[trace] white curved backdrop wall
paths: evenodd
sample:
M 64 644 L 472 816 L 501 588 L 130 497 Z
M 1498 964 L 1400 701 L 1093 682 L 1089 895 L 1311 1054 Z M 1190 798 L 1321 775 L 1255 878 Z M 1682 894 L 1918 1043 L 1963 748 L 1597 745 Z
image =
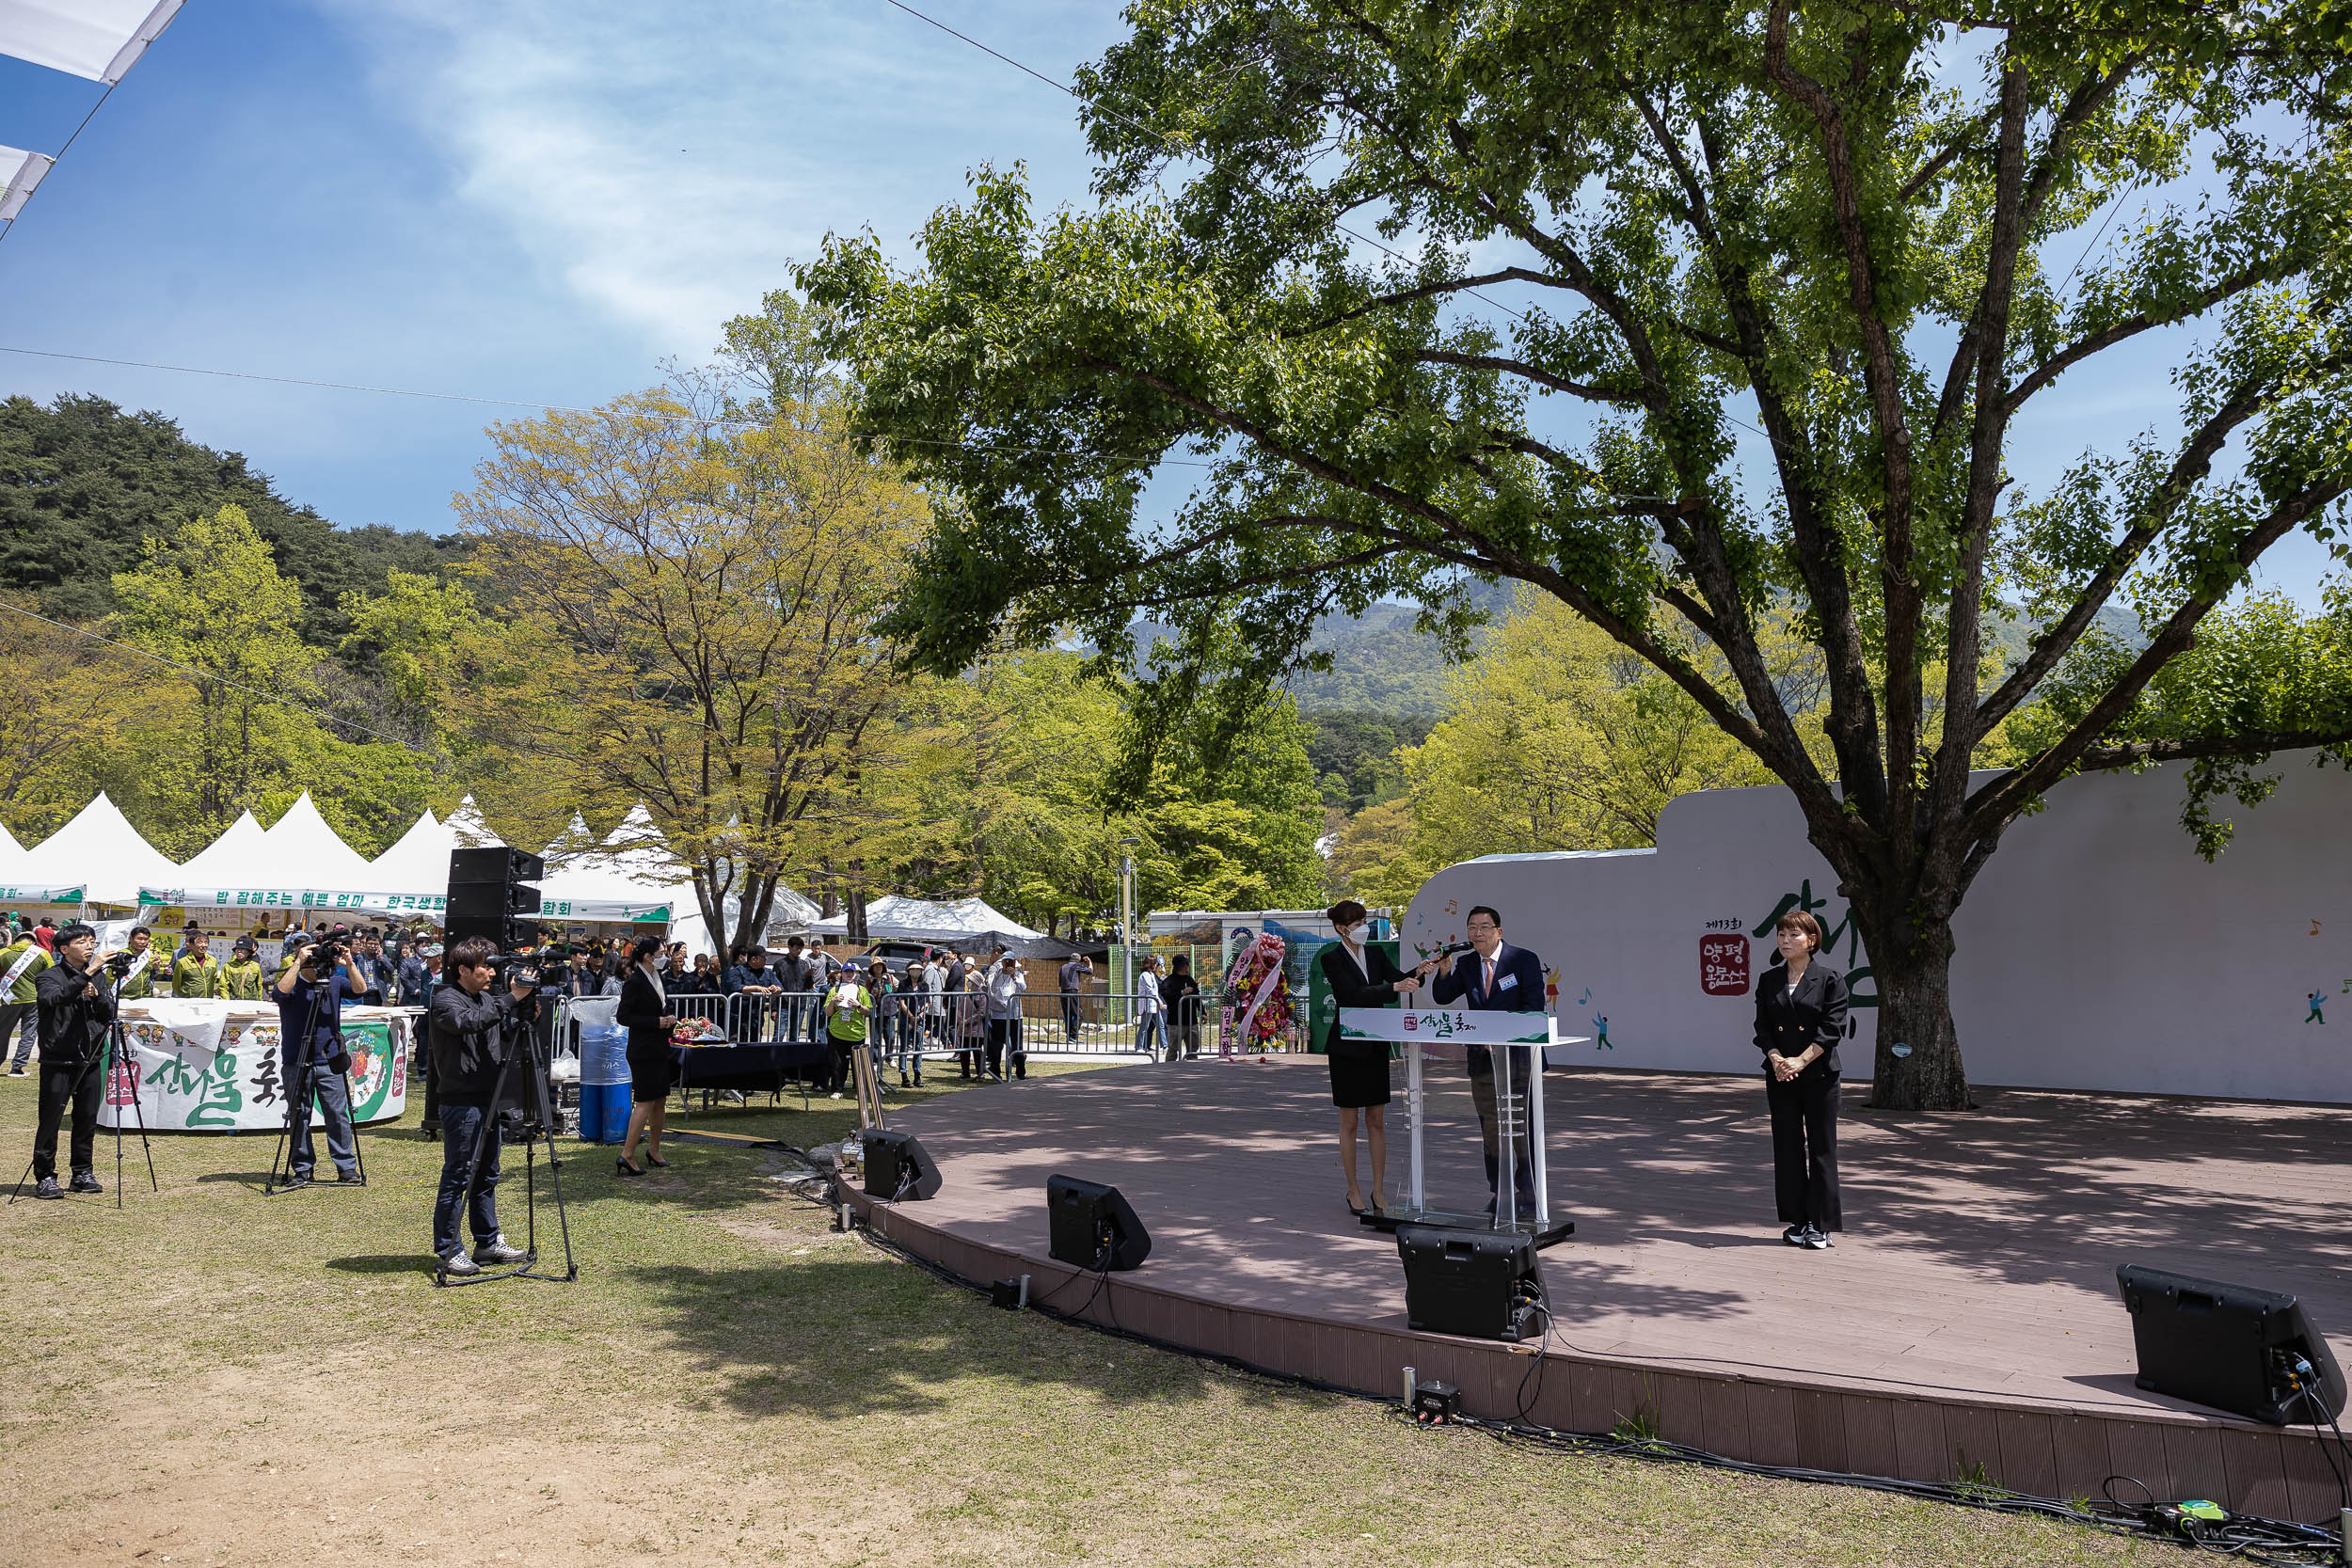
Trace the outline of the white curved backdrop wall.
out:
M 2352 775 L 2312 768 L 2306 755 L 2289 761 L 2277 794 L 2258 809 L 2232 808 L 2237 834 L 2217 863 L 2201 861 L 2178 821 L 2184 792 L 2179 768 L 2068 780 L 2052 792 L 2045 812 L 2016 824 L 1977 881 L 1955 922 L 1954 1011 L 1970 1081 L 1979 1084 L 2342 1102 L 2352 1100 Z M 1503 911 L 1506 938 L 1545 960 L 1562 1034 L 1596 1037 L 1562 1054 L 1596 1065 L 1703 1071 L 1754 1071 L 1752 983 L 1772 957 L 1771 921 L 1784 906 L 1808 908 L 1831 935 L 1832 960 L 1851 974 L 1868 966 L 1828 867 L 1806 842 L 1793 799 L 1777 787 L 1696 793 L 1673 801 L 1662 816 L 1656 850 L 1493 856 L 1446 868 L 1422 887 L 1400 924 L 1405 952 L 1429 953 L 1460 937 L 1465 911 L 1481 902 Z M 1848 1079 L 1869 1077 L 1877 1013 L 1859 1005 L 1843 1063 Z M 1860 974 L 1853 990 L 1866 1002 L 1872 986 Z

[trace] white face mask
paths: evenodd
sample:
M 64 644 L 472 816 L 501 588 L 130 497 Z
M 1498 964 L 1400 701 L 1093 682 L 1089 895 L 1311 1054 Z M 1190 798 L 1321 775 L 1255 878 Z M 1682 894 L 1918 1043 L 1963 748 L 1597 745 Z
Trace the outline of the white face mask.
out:
M 1362 945 L 1371 939 L 1372 927 L 1369 923 L 1359 923 L 1343 933 L 1345 939 L 1356 945 Z

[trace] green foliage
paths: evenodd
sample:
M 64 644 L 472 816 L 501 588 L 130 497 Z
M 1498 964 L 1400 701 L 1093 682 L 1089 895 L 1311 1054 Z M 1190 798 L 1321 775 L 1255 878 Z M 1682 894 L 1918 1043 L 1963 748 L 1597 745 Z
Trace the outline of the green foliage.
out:
M 856 413 L 936 498 L 935 531 L 888 626 L 933 671 L 963 670 L 995 645 L 1075 635 L 1133 668 L 1138 614 L 1172 628 L 1138 686 L 1136 751 L 1148 754 L 1205 706 L 1238 723 L 1251 693 L 1296 673 L 1324 618 L 1406 600 L 1459 641 L 1476 621 L 1475 585 L 1511 578 L 1549 594 L 1655 670 L 1797 798 L 1812 841 L 1848 889 L 1883 988 L 1873 1093 L 1886 1105 L 1960 1107 L 1968 1098 L 1945 995 L 1950 916 L 2008 826 L 2067 771 L 2135 760 L 2098 740 L 2285 532 L 2333 538 L 2352 474 L 2352 355 L 2343 214 L 2352 211 L 2352 139 L 2340 27 L 2303 4 L 2052 6 L 1994 0 L 1960 23 L 1882 0 L 1556 0 L 1526 7 L 1140 0 L 1127 38 L 1079 76 L 1103 201 L 1092 211 L 1035 214 L 1022 175 L 991 169 L 924 228 L 919 269 L 894 271 L 874 237 L 837 238 L 798 277 L 856 378 Z M 2010 436 L 2072 368 L 2175 325 L 2176 364 L 2184 437 L 2089 457 L 2048 497 L 2013 494 Z M 1968 771 L 2129 580 L 2150 641 L 2073 726 L 1973 793 Z M 1760 644 L 1787 605 L 1818 656 L 1820 722 L 1802 724 Z M 1170 516 L 1144 522 L 1145 478 L 1168 456 L 1213 464 Z M 2042 629 L 1998 681 L 1984 621 L 2008 607 Z M 2178 180 L 2207 194 L 2107 230 L 2111 206 Z M 1770 443 L 1759 473 L 1734 468 L 1735 435 L 1753 417 Z M 2274 736 L 2201 736 L 2198 743 L 2257 754 Z M 1131 796 L 1149 775 L 1139 757 L 1119 773 Z M 2104 244 L 2066 275 L 2044 263 Z
M 2226 795 L 2249 809 L 2270 797 L 2281 776 L 2268 767 L 2271 751 L 2352 731 L 2352 599 L 2338 588 L 2322 612 L 2307 615 L 2281 594 L 2255 594 L 2204 618 L 2193 647 L 2166 665 L 2134 704 L 2100 732 L 2100 744 L 2122 750 L 2169 751 L 2192 754 L 2183 822 L 2207 860 L 2218 854 L 2233 833 L 2233 820 L 2212 816 L 2214 801 Z M 2135 654 L 2127 644 L 2104 636 L 2088 640 L 2053 676 L 2042 702 L 2020 720 L 2021 741 L 2035 746 L 2080 723 Z M 2201 740 L 2216 736 L 2276 736 L 2278 744 L 2254 754 L 2195 755 Z M 2311 765 L 2352 768 L 2352 745 L 2323 743 L 2310 754 Z
M 1302 709 L 1299 716 L 1313 731 L 1306 743 L 1309 761 L 1325 804 L 1352 813 L 1393 797 L 1403 788 L 1404 775 L 1394 756 L 1400 748 L 1419 745 L 1429 734 L 1430 723 L 1417 717 L 1372 711 Z
M 250 471 L 242 454 L 219 452 L 186 439 L 175 421 L 157 412 L 128 414 L 104 399 L 63 393 L 45 407 L 22 395 L 0 401 L 0 589 L 38 594 L 47 612 L 70 620 L 89 620 L 113 610 L 112 575 L 137 566 L 145 540 L 166 534 L 187 518 L 235 504 L 271 547 L 279 569 L 302 588 L 302 635 L 322 644 L 342 630 L 338 605 L 345 594 L 381 590 L 392 569 L 437 576 L 463 546 L 457 539 L 380 528 L 339 529 L 311 510 L 280 498 L 266 476 Z

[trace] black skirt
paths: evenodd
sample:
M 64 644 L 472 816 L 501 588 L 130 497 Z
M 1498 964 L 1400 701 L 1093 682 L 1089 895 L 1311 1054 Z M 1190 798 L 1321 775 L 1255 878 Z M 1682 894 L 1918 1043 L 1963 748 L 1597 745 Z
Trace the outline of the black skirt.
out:
M 651 1103 L 664 1101 L 674 1085 L 675 1059 L 667 1041 L 657 1035 L 641 1044 L 633 1030 L 626 1054 L 630 1072 L 631 1101 L 635 1103 Z
M 1389 1058 L 1385 1048 L 1373 1052 L 1350 1050 L 1327 1053 L 1333 1104 L 1340 1107 L 1356 1108 L 1387 1104 L 1391 1099 Z

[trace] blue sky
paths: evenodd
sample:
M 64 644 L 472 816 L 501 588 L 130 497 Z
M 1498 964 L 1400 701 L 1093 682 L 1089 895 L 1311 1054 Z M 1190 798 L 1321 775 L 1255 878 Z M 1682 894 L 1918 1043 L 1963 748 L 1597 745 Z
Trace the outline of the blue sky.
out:
M 1041 205 L 1086 199 L 1087 166 L 1070 99 L 877 0 L 800 0 L 771 6 L 678 0 L 190 0 L 0 242 L 0 345 L 552 404 L 589 404 L 655 381 L 663 356 L 707 357 L 725 316 L 748 309 L 829 231 L 873 228 L 893 251 L 983 163 L 1027 162 Z M 289 495 L 344 523 L 440 529 L 484 449 L 483 424 L 525 411 L 0 356 L 0 393 L 86 391 L 173 415 L 200 442 L 244 452 Z M 2177 344 L 2153 344 L 2042 396 L 2012 455 L 2030 483 L 2091 445 L 2117 451 L 2134 431 L 2172 428 L 2174 395 L 2163 373 Z M 1060 79 L 1118 37 L 1115 6 L 1050 0 L 936 0 L 923 8 Z M 96 85 L 0 57 L 0 144 L 55 151 L 100 94 Z M 2274 550 L 2267 579 L 2311 601 L 2326 563 L 2321 548 L 2298 538 Z

